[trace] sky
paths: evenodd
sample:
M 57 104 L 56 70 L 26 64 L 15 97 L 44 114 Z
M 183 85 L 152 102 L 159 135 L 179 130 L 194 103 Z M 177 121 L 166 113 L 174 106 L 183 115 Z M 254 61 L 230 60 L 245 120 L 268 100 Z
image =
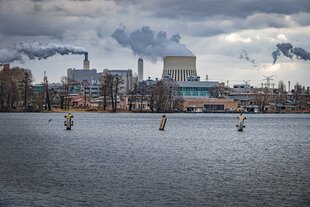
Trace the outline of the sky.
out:
M 16 45 L 38 43 L 42 45 L 55 44 L 85 48 L 89 55 L 90 67 L 101 71 L 106 68 L 111 69 L 131 69 L 137 74 L 137 61 L 141 56 L 144 60 L 144 79 L 150 78 L 161 78 L 163 68 L 162 55 L 192 54 L 197 57 L 196 65 L 197 73 L 204 81 L 207 74 L 209 80 L 222 81 L 230 85 L 250 81 L 250 85 L 259 86 L 265 78 L 271 76 L 276 85 L 281 79 L 287 85 L 289 80 L 293 85 L 297 82 L 305 86 L 310 86 L 310 61 L 296 58 L 298 56 L 287 57 L 282 54 L 273 65 L 272 52 L 277 51 L 277 43 L 288 43 L 297 48 L 303 48 L 306 52 L 310 52 L 310 0 L 204 0 L 150 0 L 146 1 L 138 0 L 0 0 L 0 54 Z M 15 60 L 11 65 L 31 69 L 36 83 L 42 82 L 45 70 L 50 82 L 60 82 L 60 77 L 65 76 L 68 68 L 82 68 L 84 56 L 80 54 L 54 55 L 46 59 L 30 58 L 22 53 L 22 60 Z

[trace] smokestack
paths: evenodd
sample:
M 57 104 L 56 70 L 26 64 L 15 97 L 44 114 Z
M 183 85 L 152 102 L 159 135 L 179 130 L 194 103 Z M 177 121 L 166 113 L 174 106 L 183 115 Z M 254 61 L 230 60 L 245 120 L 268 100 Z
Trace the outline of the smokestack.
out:
M 85 55 L 85 60 L 83 61 L 88 61 L 88 52 L 86 52 Z
M 83 69 L 85 70 L 89 70 L 90 68 L 90 64 L 88 58 L 88 52 L 86 52 L 84 53 L 85 57 L 83 64 Z
M 143 60 L 144 59 L 140 58 L 138 60 L 138 80 L 139 82 L 143 81 Z

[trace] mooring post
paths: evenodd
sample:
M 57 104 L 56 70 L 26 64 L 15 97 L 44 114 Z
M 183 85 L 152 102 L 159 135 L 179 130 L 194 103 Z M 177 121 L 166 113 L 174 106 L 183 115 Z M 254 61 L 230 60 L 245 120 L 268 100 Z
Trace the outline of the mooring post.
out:
M 163 115 L 160 121 L 159 131 L 160 130 L 164 130 L 166 123 L 167 119 L 166 115 Z

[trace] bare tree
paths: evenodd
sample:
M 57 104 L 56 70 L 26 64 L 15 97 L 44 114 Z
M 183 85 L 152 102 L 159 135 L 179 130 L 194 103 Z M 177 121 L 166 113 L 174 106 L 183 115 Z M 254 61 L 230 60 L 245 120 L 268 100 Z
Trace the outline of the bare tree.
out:
M 280 104 L 285 104 L 286 98 L 286 86 L 282 80 L 280 80 L 278 84 L 278 94 L 275 100 L 277 105 Z
M 112 112 L 116 112 L 117 106 L 117 98 L 120 94 L 119 89 L 122 84 L 123 84 L 123 78 L 117 75 L 112 75 L 109 71 L 104 73 L 101 79 L 101 84 L 102 82 L 101 89 L 101 93 L 103 97 L 103 109 L 106 110 L 107 108 L 107 103 L 109 99 L 111 102 L 111 106 Z
M 22 71 L 22 79 L 21 81 L 23 85 L 24 89 L 24 107 L 28 107 L 29 99 L 29 97 L 31 86 L 32 81 L 33 83 L 33 79 L 31 71 L 28 69 L 21 69 Z
M 71 81 L 69 81 L 68 77 L 64 76 L 62 78 L 61 76 L 62 91 L 61 89 L 60 96 L 60 108 L 63 109 L 69 109 L 69 105 L 68 100 L 70 87 L 71 85 Z
M 133 110 L 132 109 L 133 102 L 136 98 L 137 93 L 138 91 L 138 87 L 137 83 L 134 83 L 133 90 L 128 92 L 130 93 L 129 94 L 130 96 L 128 100 L 129 100 L 129 111 Z
M 171 112 L 176 110 L 182 110 L 183 106 L 183 104 L 182 106 L 183 100 L 180 95 L 179 97 L 178 91 L 178 87 L 176 83 L 172 81 L 160 81 L 154 86 L 153 90 L 154 104 L 155 107 L 157 112 Z
M 294 91 L 293 95 L 294 93 L 294 98 L 296 102 L 300 101 L 302 92 L 302 86 L 297 82 L 294 87 Z
M 286 86 L 282 80 L 280 80 L 278 84 L 278 89 L 280 94 L 284 94 L 286 91 Z
M 114 97 L 112 99 L 112 111 L 115 113 L 117 109 L 117 98 L 120 94 L 119 93 L 119 88 L 122 83 L 123 85 L 123 81 L 122 77 L 121 77 L 117 74 L 113 76 L 112 87 L 112 95 L 110 96 Z M 114 99 L 114 103 L 113 101 Z
M 10 68 L 6 67 L 4 70 L 0 71 L 0 109 L 8 111 L 13 109 L 14 110 L 24 110 L 28 105 L 30 98 L 31 83 L 33 82 L 31 71 L 27 69 L 16 67 Z
M 103 110 L 107 110 L 107 104 L 108 98 L 110 98 L 112 93 L 110 92 L 113 91 L 113 77 L 111 73 L 110 72 L 105 72 L 101 78 L 101 94 L 103 97 Z

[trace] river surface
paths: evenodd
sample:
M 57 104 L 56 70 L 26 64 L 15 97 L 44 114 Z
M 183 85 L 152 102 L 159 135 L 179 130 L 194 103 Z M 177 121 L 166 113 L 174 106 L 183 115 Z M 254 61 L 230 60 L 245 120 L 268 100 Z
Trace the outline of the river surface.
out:
M 246 127 L 243 132 L 238 132 L 236 126 L 238 121 L 237 114 L 167 114 L 168 120 L 164 131 L 158 130 L 161 114 L 99 113 L 74 113 L 74 125 L 71 131 L 64 128 L 64 113 L 0 113 L 0 206 L 11 207 L 94 206 L 233 206 L 299 206 L 310 206 L 310 114 L 295 115 L 289 114 L 248 114 L 245 123 Z

